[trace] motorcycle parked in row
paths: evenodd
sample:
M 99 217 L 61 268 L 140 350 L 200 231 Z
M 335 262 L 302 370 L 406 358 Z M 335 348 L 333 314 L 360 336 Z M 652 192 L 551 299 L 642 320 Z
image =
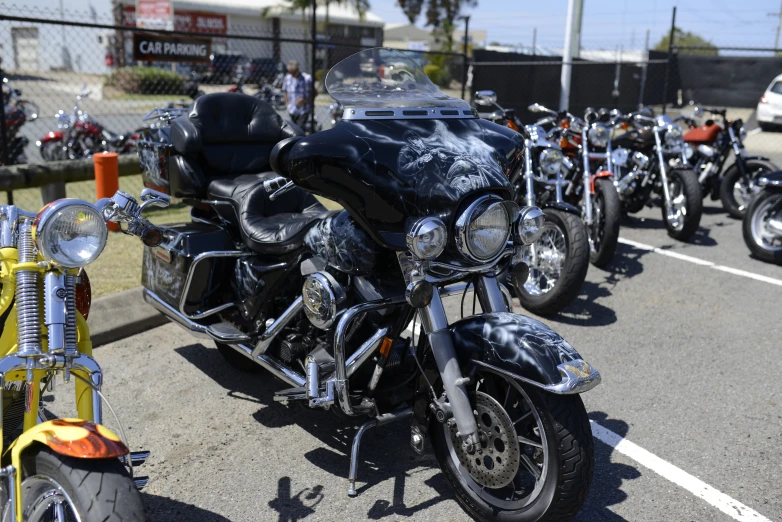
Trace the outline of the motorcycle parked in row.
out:
M 742 227 L 744 241 L 749 249 L 756 258 L 768 262 L 782 265 L 782 171 L 759 175 L 756 182 L 760 190 L 755 194 L 747 208 Z
M 0 482 L 0 518 L 4 522 L 43 522 L 73 520 L 92 522 L 108 520 L 145 520 L 144 510 L 139 491 L 147 482 L 147 477 L 133 477 L 133 469 L 145 461 L 150 452 L 130 452 L 124 440 L 102 425 L 103 417 L 102 398 L 103 372 L 92 356 L 92 344 L 86 320 L 90 309 L 90 282 L 83 268 L 99 257 L 107 241 L 107 221 L 126 223 L 126 232 L 138 235 L 151 245 L 160 239 L 159 232 L 140 215 L 146 206 L 167 204 L 168 198 L 146 190 L 142 195 L 142 204 L 129 204 L 133 199 L 121 192 L 94 205 L 82 200 L 62 199 L 48 205 L 36 214 L 13 206 L 0 206 L 0 315 L 4 322 L 0 343 L 0 399 L 2 424 Z M 57 418 L 44 403 L 44 393 L 52 391 L 57 375 L 67 382 L 74 381 L 77 418 Z
M 612 139 L 612 147 L 626 149 L 632 153 L 613 156 L 613 165 L 620 175 L 615 184 L 623 212 L 637 213 L 646 205 L 661 205 L 662 219 L 669 236 L 685 242 L 697 231 L 702 213 L 702 197 L 697 175 L 689 166 L 684 155 L 683 129 L 667 115 L 649 116 L 645 109 L 633 113 L 615 118 L 617 124 L 629 130 Z M 656 194 L 661 200 L 652 200 L 652 194 Z
M 527 108 L 532 113 L 545 113 L 550 115 L 536 123 L 539 125 L 554 125 L 559 127 L 560 145 L 564 154 L 573 160 L 570 168 L 565 168 L 564 189 L 559 188 L 558 200 L 564 200 L 578 207 L 587 230 L 590 262 L 597 267 L 605 267 L 613 258 L 618 241 L 621 215 L 619 198 L 614 185 L 613 149 L 610 140 L 612 123 L 611 117 L 619 113 L 586 109 L 584 120 L 566 111 L 555 111 L 538 104 L 533 104 Z
M 518 207 L 508 176 L 524 164 L 524 144 L 519 134 L 477 118 L 468 103 L 447 97 L 428 79 L 412 57 L 395 49 L 370 49 L 346 58 L 331 70 L 324 81 L 329 93 L 345 107 L 344 120 L 327 130 L 304 137 L 285 125 L 271 106 L 253 97 L 219 93 L 199 97 L 190 112 L 171 121 L 170 159 L 162 170 L 170 194 L 193 202 L 192 222 L 162 228 L 164 242 L 145 249 L 142 274 L 145 300 L 192 334 L 213 340 L 228 363 L 242 370 L 265 369 L 292 388 L 276 392 L 276 399 L 368 420 L 357 432 L 352 447 L 348 494 L 355 496 L 360 440 L 367 429 L 410 418 L 410 445 L 422 454 L 427 439 L 460 505 L 477 520 L 537 521 L 573 518 L 586 497 L 592 476 L 594 447 L 586 411 L 578 394 L 598 385 L 600 376 L 565 340 L 542 323 L 509 311 L 510 297 L 496 277 L 507 270 L 519 286 L 527 280 L 528 266 L 513 259 L 514 249 L 534 243 L 545 230 L 542 211 L 534 207 Z M 441 299 L 473 286 L 483 312 L 450 323 Z M 381 78 L 367 79 L 366 69 L 378 61 L 404 64 L 412 80 L 392 87 Z M 312 194 L 339 202 L 346 210 L 328 212 Z M 217 117 L 223 114 L 252 115 L 250 119 Z
M 24 110 L 16 105 L 5 103 L 4 105 L 5 131 L 7 142 L 6 152 L 8 165 L 27 164 L 26 148 L 29 143 L 28 137 L 18 135 L 21 128 L 26 122 L 30 121 Z M 0 165 L 3 165 L 3 159 L 0 153 Z
M 2 87 L 5 103 L 14 107 L 21 109 L 24 113 L 27 121 L 33 121 L 37 119 L 40 113 L 38 106 L 32 101 L 21 98 L 22 90 L 11 87 L 9 80 L 4 77 L 2 81 L 3 83 Z
M 71 113 L 67 115 L 62 109 L 55 115 L 56 123 L 59 130 L 50 132 L 36 142 L 44 161 L 50 161 L 80 159 L 89 157 L 98 152 L 106 152 L 129 153 L 135 151 L 136 141 L 140 136 L 140 128 L 129 134 L 117 134 L 105 128 L 102 124 L 82 110 L 79 105 L 81 101 L 89 96 L 90 92 L 85 90 L 76 96 L 76 103 Z
M 683 135 L 686 158 L 698 175 L 704 197 L 710 194 L 713 200 L 720 199 L 725 209 L 732 217 L 741 218 L 745 213 L 754 192 L 760 189 L 756 179 L 765 174 L 778 169 L 767 157 L 748 155 L 743 142 L 746 137 L 746 132 L 741 119 L 727 120 L 727 109 L 707 108 L 695 106 L 693 117 L 680 116 L 691 128 Z M 720 123 L 710 119 L 705 121 L 703 125 L 698 125 L 694 118 L 702 115 L 707 112 L 722 119 Z M 728 167 L 724 168 L 732 151 L 736 161 Z

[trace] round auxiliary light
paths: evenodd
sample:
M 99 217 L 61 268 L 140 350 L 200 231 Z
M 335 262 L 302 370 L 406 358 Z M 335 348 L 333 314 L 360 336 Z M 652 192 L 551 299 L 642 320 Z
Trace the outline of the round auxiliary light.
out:
M 515 237 L 516 243 L 527 245 L 534 243 L 539 239 L 543 231 L 543 226 L 545 219 L 545 215 L 540 208 L 532 206 L 526 206 L 521 209 L 519 218 L 516 224 Z
M 78 268 L 90 264 L 100 255 L 107 241 L 108 229 L 104 218 L 94 206 L 85 201 L 73 199 L 62 199 L 44 207 L 38 214 L 34 224 L 36 243 L 40 252 L 47 261 L 65 268 Z
M 337 314 L 337 305 L 345 299 L 346 295 L 341 285 L 329 274 L 325 272 L 317 272 L 306 277 L 303 284 L 302 291 L 304 310 L 306 316 L 314 326 L 323 329 L 328 329 L 333 323 Z
M 416 221 L 410 229 L 406 237 L 406 242 L 408 247 L 417 258 L 425 260 L 429 260 L 437 258 L 443 251 L 447 242 L 447 233 L 445 225 L 439 218 L 433 217 L 425 217 Z

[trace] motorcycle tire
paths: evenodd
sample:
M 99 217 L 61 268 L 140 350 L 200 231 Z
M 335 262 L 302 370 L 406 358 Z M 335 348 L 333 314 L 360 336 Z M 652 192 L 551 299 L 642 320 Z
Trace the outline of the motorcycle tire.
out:
M 63 144 L 58 141 L 50 141 L 52 142 L 43 143 L 40 148 L 40 152 L 41 156 L 44 161 L 58 161 L 67 159 L 66 153 L 63 149 Z
M 741 219 L 745 214 L 751 198 L 751 194 L 743 201 L 736 199 L 736 190 L 752 190 L 751 188 L 747 189 L 744 185 L 740 170 L 738 165 L 735 163 L 726 170 L 721 182 L 719 192 L 720 198 L 724 208 L 730 216 L 737 219 Z M 777 169 L 772 165 L 765 161 L 753 160 L 747 160 L 745 164 L 746 173 L 750 180 L 754 180 L 760 175 Z
M 754 197 L 748 207 L 743 221 L 742 228 L 743 236 L 745 243 L 754 257 L 766 262 L 782 265 L 782 245 L 769 245 L 760 234 L 760 229 L 763 225 L 764 214 L 782 198 L 782 193 L 768 190 L 762 190 Z
M 702 214 L 703 206 L 701 187 L 696 174 L 691 170 L 683 170 L 679 169 L 671 171 L 668 175 L 669 188 L 673 190 L 671 197 L 675 205 L 677 200 L 684 205 L 680 223 L 672 223 L 669 219 L 667 214 L 668 210 L 664 200 L 661 205 L 662 219 L 669 236 L 677 240 L 686 241 L 698 230 Z
M 215 342 L 217 349 L 228 365 L 244 373 L 258 373 L 263 369 L 260 365 L 254 362 L 247 357 L 237 352 L 234 348 L 222 343 Z
M 597 220 L 598 227 L 593 231 L 598 233 L 600 237 L 599 246 L 596 248 L 590 243 L 590 262 L 595 266 L 601 268 L 607 266 L 612 260 L 616 250 L 619 234 L 621 215 L 620 201 L 616 189 L 611 180 L 603 178 L 595 180 L 595 192 L 593 196 L 595 205 L 599 211 L 599 216 L 593 210 L 593 219 Z
M 547 455 L 539 469 L 541 479 L 536 479 L 537 495 L 514 506 L 513 501 L 492 503 L 495 498 L 491 486 L 483 490 L 459 460 L 454 448 L 448 424 L 433 420 L 430 428 L 432 448 L 441 470 L 454 491 L 456 500 L 464 510 L 476 520 L 483 522 L 538 522 L 572 520 L 583 506 L 588 494 L 594 470 L 594 443 L 586 410 L 579 395 L 555 395 L 546 393 L 525 384 L 519 384 L 525 398 L 535 409 L 538 426 L 542 426 L 544 434 L 540 436 L 541 450 L 530 452 L 531 447 L 517 442 L 521 454 L 527 457 L 527 464 L 519 462 L 519 466 L 539 466 L 532 459 L 539 459 L 544 443 Z M 504 447 L 502 435 L 492 438 L 490 419 L 484 414 L 480 416 L 479 427 L 488 434 L 488 448 Z M 484 447 L 479 458 L 488 463 L 494 453 Z M 492 397 L 510 418 L 511 411 L 503 403 L 504 397 Z M 524 479 L 525 475 L 518 475 L 519 483 Z M 537 485 L 538 480 L 544 481 L 541 485 Z M 515 476 L 511 483 L 516 484 Z
M 21 491 L 24 516 L 23 520 L 40 520 L 35 514 L 40 513 L 46 506 L 50 510 L 54 502 L 61 500 L 66 511 L 71 510 L 76 512 L 77 518 L 83 522 L 117 522 L 142 521 L 146 520 L 141 496 L 124 466 L 118 459 L 79 459 L 58 454 L 43 446 L 31 448 L 22 458 L 23 477 Z M 60 488 L 66 493 L 67 497 L 57 490 Z
M 552 315 L 559 312 L 577 297 L 584 281 L 589 267 L 589 247 L 586 229 L 579 216 L 550 208 L 543 209 L 545 216 L 544 228 L 548 223 L 563 235 L 565 246 L 565 261 L 560 271 L 560 276 L 552 289 L 538 295 L 529 292 L 526 286 L 519 289 L 514 287 L 513 290 L 522 307 L 531 312 L 541 316 Z M 534 277 L 531 272 L 530 278 Z

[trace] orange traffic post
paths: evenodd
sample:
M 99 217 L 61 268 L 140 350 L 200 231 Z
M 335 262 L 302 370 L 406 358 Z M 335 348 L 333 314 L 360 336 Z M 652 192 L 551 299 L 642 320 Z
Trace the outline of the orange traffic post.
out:
M 119 188 L 119 173 L 118 154 L 114 152 L 103 152 L 94 154 L 94 165 L 96 192 L 97 199 L 106 198 L 111 198 Z M 109 222 L 108 225 L 109 230 L 114 231 L 120 231 L 118 223 Z

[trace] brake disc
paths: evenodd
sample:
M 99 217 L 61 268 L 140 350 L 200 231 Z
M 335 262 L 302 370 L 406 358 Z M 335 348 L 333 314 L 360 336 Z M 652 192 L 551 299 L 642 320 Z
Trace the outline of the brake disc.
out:
M 510 418 L 501 405 L 493 397 L 481 392 L 476 392 L 476 408 L 480 445 L 472 454 L 463 449 L 461 439 L 456 435 L 457 428 L 454 422 L 451 426 L 450 433 L 454 450 L 461 464 L 479 485 L 495 489 L 501 488 L 511 483 L 517 474 L 520 463 L 520 454 L 516 431 Z

